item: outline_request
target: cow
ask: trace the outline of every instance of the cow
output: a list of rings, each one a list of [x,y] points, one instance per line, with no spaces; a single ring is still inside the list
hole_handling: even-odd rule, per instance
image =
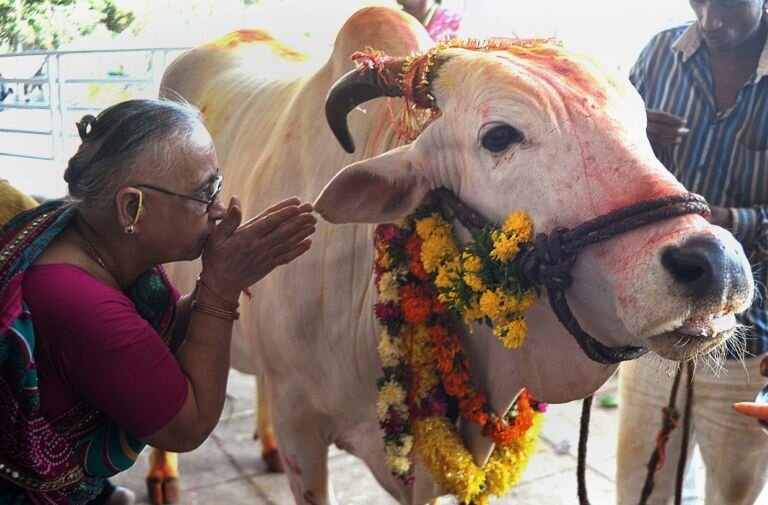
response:
[[[163,96],[190,102],[201,110],[217,150],[227,194],[239,194],[245,215],[256,213],[272,201],[292,194],[314,202],[321,217],[310,252],[287,268],[276,271],[253,287],[251,298],[243,297],[233,345],[232,366],[263,375],[279,450],[297,504],[335,504],[326,466],[330,443],[363,459],[379,483],[401,504],[424,504],[444,493],[417,460],[413,482],[395,478],[385,466],[384,447],[376,411],[377,385],[383,369],[377,350],[382,328],[374,317],[373,238],[375,224],[398,222],[440,187],[452,193],[462,204],[495,223],[517,210],[527,213],[539,234],[572,228],[643,202],[686,195],[686,191],[657,160],[646,137],[645,107],[627,79],[583,56],[547,41],[516,45],[502,41],[435,47],[423,27],[404,13],[383,7],[368,7],[352,15],[339,32],[330,59],[320,66],[259,30],[240,31],[182,54],[165,72],[161,86]],[[564,289],[571,313],[596,347],[624,350],[616,360],[591,357],[558,320],[545,289],[529,310],[527,338],[519,349],[506,349],[484,324],[469,323],[461,337],[477,383],[496,412],[506,412],[524,388],[539,401],[557,403],[583,398],[595,392],[616,370],[618,360],[637,357],[643,348],[677,361],[704,355],[734,335],[734,313],[746,309],[754,292],[749,265],[738,243],[726,230],[711,225],[701,213],[688,213],[630,230],[580,250],[572,265],[572,283]],[[403,88],[403,68],[416,60],[427,66],[420,80],[411,83],[433,107],[414,140],[396,118],[414,106]],[[482,466],[495,447],[473,423],[461,423],[461,437],[476,463]],[[192,288],[199,264],[172,265],[172,275],[182,288]],[[363,100],[405,94],[407,99]],[[352,54],[365,64],[356,71]],[[324,107],[333,128],[322,119]]]

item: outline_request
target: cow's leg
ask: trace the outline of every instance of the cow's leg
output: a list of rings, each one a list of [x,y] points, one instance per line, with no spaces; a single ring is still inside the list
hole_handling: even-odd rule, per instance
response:
[[[164,451],[153,447],[150,456],[150,467],[146,479],[148,495],[150,502],[154,505],[170,504],[179,501],[180,497],[178,462],[178,453]]]
[[[280,455],[283,461],[289,481],[292,493],[297,505],[338,505],[333,495],[328,475],[327,459],[328,455],[328,447],[312,426],[316,421],[307,416],[303,418],[304,422],[285,424],[279,421],[275,429],[278,433]]]
[[[277,397],[281,401],[272,403],[274,410],[273,420],[279,451],[289,482],[291,490],[297,505],[337,505],[328,476],[328,453],[330,420],[312,410],[308,400],[298,388],[286,387],[277,387],[267,382],[268,397],[270,401]]]
[[[260,439],[262,444],[262,458],[267,466],[269,471],[275,473],[283,473],[284,469],[279,454],[272,424],[272,411],[266,390],[264,379],[262,374],[256,375],[256,386],[255,390],[257,402],[256,423],[256,431],[254,435],[254,439]]]

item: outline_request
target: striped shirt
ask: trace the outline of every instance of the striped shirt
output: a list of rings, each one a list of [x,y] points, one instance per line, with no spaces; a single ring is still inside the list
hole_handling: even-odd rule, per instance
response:
[[[660,110],[685,118],[690,132],[679,145],[656,147],[657,157],[688,189],[705,197],[711,205],[729,208],[733,219],[732,232],[744,247],[752,266],[758,293],[752,307],[741,318],[742,323],[753,328],[752,337],[747,339],[747,353],[757,355],[768,350],[768,304],[765,290],[768,283],[768,43],[764,46],[755,74],[738,92],[735,106],[719,114],[716,108],[713,81],[708,55],[697,23],[689,23],[655,35],[642,52],[630,73],[630,79],[645,101],[647,108]]]

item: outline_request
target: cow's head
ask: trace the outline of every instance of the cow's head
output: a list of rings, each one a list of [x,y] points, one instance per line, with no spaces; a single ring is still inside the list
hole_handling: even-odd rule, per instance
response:
[[[376,97],[404,95],[412,103],[438,108],[440,113],[411,144],[343,168],[318,198],[315,209],[329,222],[392,222],[414,210],[430,189],[446,187],[466,204],[492,220],[501,221],[513,211],[524,210],[533,220],[536,232],[548,232],[557,227],[572,228],[584,222],[638,202],[686,193],[684,189],[655,157],[645,133],[646,117],[643,102],[627,80],[600,66],[586,56],[567,51],[555,43],[538,41],[512,43],[497,41],[481,48],[454,47],[435,50],[405,63],[394,59],[369,62],[369,71],[357,71],[338,82],[329,95],[327,109],[331,126],[347,150],[353,149],[344,118],[359,102]],[[734,333],[734,313],[746,309],[754,293],[750,268],[741,247],[728,231],[712,225],[699,215],[686,215],[639,228],[582,250],[573,269],[574,282],[567,292],[572,310],[585,329],[608,346],[646,346],[666,358],[678,360],[700,355],[718,346]]]

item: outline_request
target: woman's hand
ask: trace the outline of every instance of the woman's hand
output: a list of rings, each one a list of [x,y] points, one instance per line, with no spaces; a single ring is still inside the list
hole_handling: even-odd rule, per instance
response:
[[[290,262],[308,250],[311,244],[309,237],[314,233],[316,220],[312,213],[313,209],[311,203],[303,203],[296,197],[283,200],[241,225],[242,215],[239,199],[234,196],[230,201],[226,216],[218,225],[210,237],[202,255],[203,269],[201,276],[206,285],[225,298],[234,302],[238,299],[240,292],[258,281],[278,266]]]
[[[685,119],[678,116],[657,110],[647,109],[647,117],[648,121],[647,128],[647,135],[651,143],[655,147],[659,147],[679,144],[686,135],[691,131],[685,127],[686,123]]]

